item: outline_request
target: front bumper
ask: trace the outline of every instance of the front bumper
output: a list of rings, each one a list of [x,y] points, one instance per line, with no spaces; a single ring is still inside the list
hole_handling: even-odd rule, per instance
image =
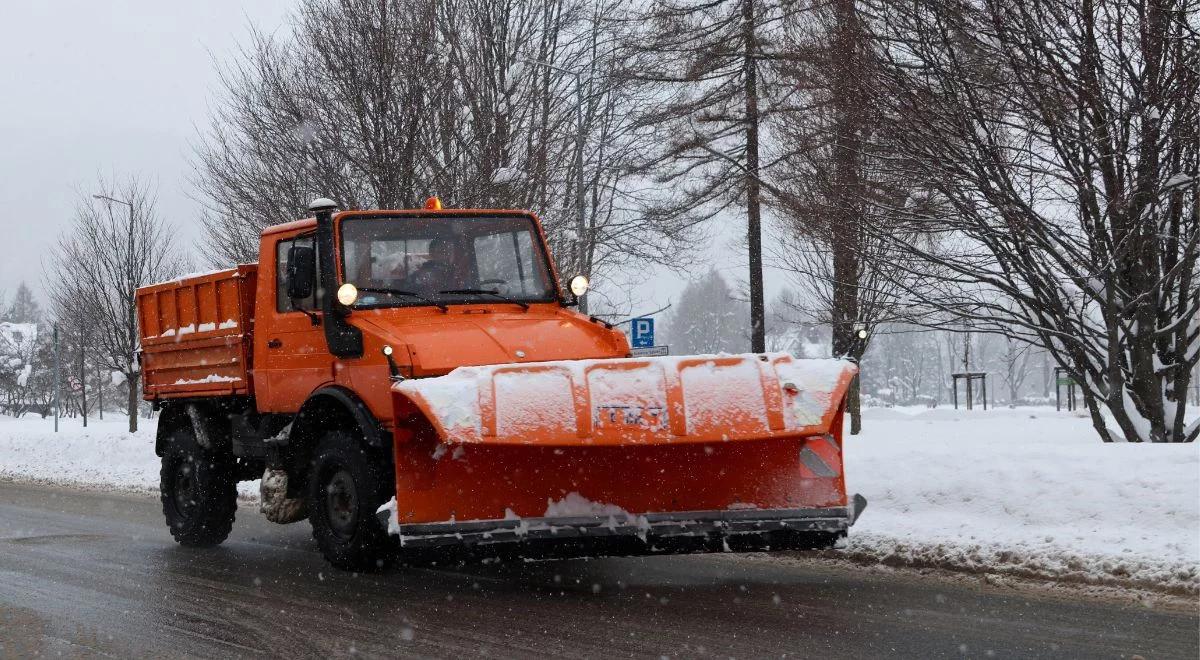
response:
[[[843,536],[866,507],[867,501],[856,493],[847,506],[800,509],[765,509],[666,512],[662,513],[570,516],[403,524],[399,526],[400,543],[404,548],[421,549],[445,547],[485,548],[491,546],[537,545],[547,549],[560,544],[568,555],[585,553],[595,542],[618,542],[624,554],[715,549],[803,546],[814,535]],[[387,512],[380,515],[386,525]]]

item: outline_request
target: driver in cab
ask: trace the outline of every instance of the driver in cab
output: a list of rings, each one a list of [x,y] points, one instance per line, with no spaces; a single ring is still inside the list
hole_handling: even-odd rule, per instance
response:
[[[436,292],[440,290],[462,288],[467,286],[466,269],[462,246],[455,239],[438,237],[432,240],[429,245],[429,257],[408,277],[408,286],[419,291],[428,292]]]

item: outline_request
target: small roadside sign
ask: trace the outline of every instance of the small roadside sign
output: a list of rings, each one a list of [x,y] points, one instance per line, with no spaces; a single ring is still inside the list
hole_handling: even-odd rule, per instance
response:
[[[631,349],[631,355],[634,357],[658,357],[667,356],[669,353],[669,346],[636,347]]]
[[[649,348],[654,346],[654,319],[649,317],[631,319],[631,344],[633,348]]]

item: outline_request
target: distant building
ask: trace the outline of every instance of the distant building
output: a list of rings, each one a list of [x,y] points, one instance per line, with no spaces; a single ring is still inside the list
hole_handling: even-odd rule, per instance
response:
[[[805,324],[803,325],[790,325],[780,332],[769,333],[766,337],[766,347],[769,352],[784,352],[799,358],[830,358],[832,351],[829,327],[816,324]]]

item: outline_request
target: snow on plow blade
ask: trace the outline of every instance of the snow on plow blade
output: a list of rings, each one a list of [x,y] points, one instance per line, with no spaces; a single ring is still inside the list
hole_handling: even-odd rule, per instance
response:
[[[397,424],[394,446],[397,492],[390,514],[392,529],[407,545],[484,544],[578,537],[634,537],[646,546],[683,537],[738,539],[796,532],[844,533],[866,501],[846,497],[842,472],[841,443],[842,401],[856,370],[852,363],[836,360],[796,360],[785,354],[732,355],[566,361],[460,368],[443,377],[405,381],[392,387]]]
[[[556,446],[652,444],[764,439],[786,435],[816,435],[827,434],[855,368],[848,362],[833,360],[797,360],[781,354],[566,361],[459,368],[445,377],[403,382],[394,388],[397,394],[410,400],[433,424],[443,442]]]

